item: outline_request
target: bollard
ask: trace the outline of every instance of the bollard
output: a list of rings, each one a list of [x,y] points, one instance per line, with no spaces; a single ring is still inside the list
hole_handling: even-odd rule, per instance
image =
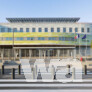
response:
[[[87,75],[87,65],[85,65],[84,68],[84,74]]]
[[[35,79],[37,79],[37,65],[36,65],[34,70],[35,72]]]
[[[75,78],[75,68],[73,68],[72,71],[72,80],[76,79]]]
[[[70,65],[68,65],[68,73],[70,76]]]
[[[4,65],[2,65],[1,72],[2,75],[4,75]]]
[[[55,75],[55,69],[53,65],[52,67],[52,79],[54,79]]]
[[[54,80],[56,80],[56,71],[54,75]]]
[[[20,76],[21,72],[21,65],[18,65],[18,73]]]
[[[35,70],[36,69],[32,68],[32,79],[35,79]]]
[[[14,79],[15,79],[15,69],[13,67],[12,72],[11,78]]]

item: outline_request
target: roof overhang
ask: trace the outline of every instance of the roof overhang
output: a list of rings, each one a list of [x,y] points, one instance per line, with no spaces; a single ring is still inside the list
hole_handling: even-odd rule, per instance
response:
[[[68,18],[5,18],[11,23],[21,23],[34,22],[78,22],[80,18],[78,17],[74,18],[76,17],[70,17],[72,18],[66,17]]]
[[[15,49],[70,49],[68,48],[73,49],[76,47],[12,47]]]

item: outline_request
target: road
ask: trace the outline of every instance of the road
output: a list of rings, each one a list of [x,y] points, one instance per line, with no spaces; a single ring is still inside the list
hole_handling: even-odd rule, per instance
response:
[[[35,92],[38,90],[45,90],[47,92],[48,90],[52,90],[50,91],[55,90],[59,90],[57,91],[61,90],[65,90],[67,92],[68,89],[69,91],[72,90],[77,90],[75,91],[82,90],[86,90],[84,91],[88,90],[92,90],[92,82],[91,81],[89,82],[85,81],[87,82],[71,82],[67,83],[55,82],[31,82],[19,81],[21,82],[15,81],[0,81],[0,92],[2,90],[6,91],[4,90],[26,90],[24,91],[32,90],[30,91],[34,90],[32,91]]]

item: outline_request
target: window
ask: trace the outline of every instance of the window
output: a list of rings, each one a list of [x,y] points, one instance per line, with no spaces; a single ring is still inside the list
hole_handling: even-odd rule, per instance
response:
[[[66,28],[63,28],[63,32],[65,33],[66,32]]]
[[[57,32],[60,32],[60,28],[57,28]]]
[[[24,40],[24,38],[22,37],[18,37],[15,39],[20,40]]]
[[[56,38],[54,37],[52,37],[52,40],[56,40]]]
[[[71,41],[71,37],[67,37],[67,41]]]
[[[48,32],[48,28],[45,28],[45,32]]]
[[[5,32],[5,28],[1,28],[1,32]]]
[[[27,40],[34,40],[34,38],[32,37],[27,37]]]
[[[48,40],[52,40],[52,37],[49,37]]]
[[[81,32],[84,32],[84,28],[81,28]]]
[[[38,37],[38,40],[44,40],[44,37]]]
[[[13,32],[17,32],[17,28],[13,28]]]
[[[54,32],[54,28],[51,28],[51,32]]]
[[[20,32],[23,32],[23,28],[20,28]]]
[[[65,37],[62,37],[62,40],[65,41]]]
[[[87,33],[91,32],[90,31],[90,28],[87,28]]]
[[[65,41],[68,41],[69,39],[69,37],[65,37]]]
[[[26,28],[26,32],[29,32],[29,28]]]
[[[72,28],[69,28],[69,32],[72,32]]]
[[[32,32],[35,32],[35,28],[32,28]]]
[[[60,38],[59,36],[59,40],[62,40],[61,36]]]
[[[78,32],[78,28],[75,28],[75,32]]]
[[[8,28],[8,32],[12,32],[12,29],[10,28]]]
[[[6,37],[6,40],[10,41],[8,40],[13,40],[13,38],[11,37]]]
[[[34,40],[34,37],[31,37],[31,40]]]
[[[27,40],[31,40],[31,38],[29,37],[27,37]]]
[[[75,40],[74,37],[71,37],[71,41],[74,41]]]
[[[38,28],[38,32],[42,32],[42,28]]]
[[[49,37],[48,40],[56,40],[56,38],[54,37]]]

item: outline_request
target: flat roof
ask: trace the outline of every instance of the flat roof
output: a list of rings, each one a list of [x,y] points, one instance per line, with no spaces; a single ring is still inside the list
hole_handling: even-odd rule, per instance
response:
[[[74,17],[70,18],[6,18],[6,21],[7,19],[10,23],[14,23],[18,22],[22,23],[29,22],[78,22],[80,18],[76,17],[78,18],[72,18]]]

